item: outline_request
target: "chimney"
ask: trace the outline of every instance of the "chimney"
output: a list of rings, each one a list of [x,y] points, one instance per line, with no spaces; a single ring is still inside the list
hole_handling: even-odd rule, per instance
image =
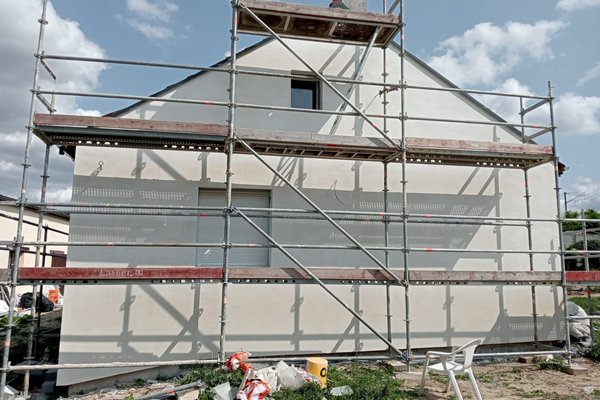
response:
[[[350,8],[351,10],[362,11],[367,11],[367,1],[369,0],[343,0],[344,4]]]

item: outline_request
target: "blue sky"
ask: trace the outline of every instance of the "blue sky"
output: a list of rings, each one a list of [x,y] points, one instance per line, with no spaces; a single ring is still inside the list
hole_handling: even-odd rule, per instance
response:
[[[598,161],[600,145],[600,47],[597,42],[600,37],[600,0],[453,0],[405,0],[407,49],[461,87],[522,93],[546,94],[548,81],[552,81],[555,92],[560,157],[570,168],[562,178],[561,185],[568,193],[569,208],[590,207],[600,209],[600,170]],[[230,6],[227,0],[186,1],[180,0],[53,0],[50,8],[46,52],[54,53],[203,65],[211,65],[225,56],[229,48]],[[24,127],[27,123],[28,99],[33,73],[33,55],[35,51],[41,0],[5,0],[0,18],[0,90],[13,100],[0,105],[0,134],[5,144],[0,150],[0,193],[16,196],[20,187],[20,164],[23,158]],[[41,85],[47,88],[139,94],[150,94],[188,75],[185,71],[152,70],[127,67],[53,63],[60,80],[54,84],[44,77]],[[72,163],[53,154],[48,198],[68,201]],[[129,103],[68,98],[58,102],[59,111],[69,113],[106,113]],[[482,100],[506,119],[514,120],[514,107],[500,101]],[[38,195],[40,163],[33,159],[30,198],[34,201]],[[254,36],[244,36],[240,42],[241,49],[260,39]],[[370,11],[381,11],[382,1],[369,0]],[[295,0],[296,3],[326,5],[327,0]],[[37,155],[42,147],[38,142],[33,148]]]

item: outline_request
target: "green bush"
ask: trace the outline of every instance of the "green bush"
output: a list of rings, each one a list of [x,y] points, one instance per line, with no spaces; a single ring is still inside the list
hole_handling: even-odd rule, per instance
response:
[[[570,221],[566,221],[562,223],[562,227],[563,231],[573,231],[582,229],[582,224],[578,222]],[[600,213],[592,209],[584,210],[583,217],[586,219],[600,219]],[[566,211],[565,216],[567,218],[573,219],[580,218],[581,213],[577,211]],[[586,223],[586,228],[595,228],[600,227],[600,222],[596,223],[591,223]]]
[[[596,337],[594,342],[587,352],[586,356],[593,360],[596,361],[600,362],[600,338]]]

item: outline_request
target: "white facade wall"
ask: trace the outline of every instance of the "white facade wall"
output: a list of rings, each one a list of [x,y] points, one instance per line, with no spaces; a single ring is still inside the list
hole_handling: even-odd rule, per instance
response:
[[[214,356],[218,353],[221,286],[216,284],[205,285],[68,287],[66,292],[59,362],[77,362],[182,359]],[[316,285],[232,285],[228,304],[227,349],[276,354],[316,351],[328,352],[384,349],[384,345]],[[77,149],[73,201],[148,204],[197,205],[203,189],[225,189],[225,154],[82,147]],[[530,287],[484,286],[454,287],[411,287],[412,344],[414,348],[459,344],[478,336],[487,343],[513,343],[533,341]],[[407,169],[409,211],[414,213],[526,217],[523,171],[410,164]],[[383,211],[383,167],[380,163],[268,157],[268,161],[324,209]],[[193,217],[72,216],[72,240],[167,242],[195,242],[204,222]],[[409,225],[410,246],[475,249],[527,249],[527,231],[522,227],[506,227],[455,225]],[[110,267],[194,266],[197,249],[76,247],[69,250],[69,266],[103,266]],[[436,270],[529,270],[527,255],[410,253],[410,268]],[[268,190],[272,208],[308,208],[307,204],[250,155],[234,155],[234,189]],[[236,108],[236,126],[241,127],[330,134],[335,116]],[[464,96],[440,92],[408,91],[407,115],[488,121],[491,117]],[[351,77],[364,48],[312,42],[289,41],[293,48],[326,75]],[[408,121],[407,136],[517,143],[512,134],[498,127]],[[272,219],[269,230],[280,243],[347,245],[348,241],[326,222]],[[166,120],[226,123],[226,108],[151,102],[129,111],[123,117]],[[290,80],[238,74],[237,102],[290,106]],[[385,287],[381,286],[333,286],[333,290],[382,332],[386,331]],[[239,57],[240,67],[279,72],[309,72],[276,42],[269,42]],[[227,101],[228,74],[205,73],[172,89],[165,97]],[[562,336],[561,295],[555,288],[537,287],[540,340],[551,340]],[[552,165],[543,165],[529,171],[534,216],[554,218],[556,213]],[[307,267],[376,267],[364,254],[356,251],[292,251]],[[404,289],[392,287],[393,341],[400,348],[405,346]],[[383,225],[377,222],[345,223],[341,225],[366,245],[383,245]],[[406,79],[410,85],[443,86],[443,80],[407,56]],[[121,369],[92,371],[60,370],[58,385],[68,385],[125,372]],[[361,86],[351,98],[366,112],[382,113],[379,87]],[[557,250],[557,225],[536,223],[533,228],[535,250]],[[377,132],[359,118],[344,117],[335,135],[378,136]],[[390,165],[390,211],[400,211],[402,202],[400,165]],[[383,51],[374,48],[362,78],[367,81],[381,81]],[[560,270],[558,259],[548,255],[535,256],[537,271]],[[400,61],[393,50],[388,50],[389,81],[399,81]],[[285,267],[294,265],[276,249],[269,251],[270,267]],[[328,88],[323,89],[323,109],[335,110],[341,102]],[[399,92],[391,92],[388,113],[400,114]],[[401,225],[391,225],[391,245],[402,245]],[[403,269],[402,253],[391,253],[391,268]],[[400,138],[400,122],[389,122],[390,136]],[[104,168],[97,174],[93,174],[101,161]],[[335,85],[345,93],[348,85]]]

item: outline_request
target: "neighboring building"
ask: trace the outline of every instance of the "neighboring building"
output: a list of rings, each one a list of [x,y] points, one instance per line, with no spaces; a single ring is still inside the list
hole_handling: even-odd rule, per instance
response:
[[[584,240],[584,234],[583,230],[577,230],[573,231],[563,231],[564,242],[565,248],[566,248]],[[594,240],[600,240],[600,229],[596,228],[591,228],[593,229],[588,229],[587,238],[588,242]]]
[[[68,286],[66,290],[60,351],[60,363],[161,360],[209,357],[218,353],[221,288],[220,284],[188,284],[184,285]],[[287,354],[301,352],[351,352],[383,349],[384,345],[316,285],[231,285],[228,302],[227,351],[244,349],[256,354]],[[76,155],[73,188],[73,202],[224,206],[225,157],[224,153],[165,151],[78,146]],[[531,286],[416,286],[410,288],[413,348],[453,345],[481,337],[488,344],[533,342]],[[409,213],[526,218],[522,170],[412,164],[407,167]],[[267,160],[324,209],[383,211],[383,167],[381,163],[268,156]],[[237,75],[237,102],[336,110],[342,104],[333,92],[310,76],[310,72],[276,41],[266,40],[238,54],[239,67],[263,71],[306,74],[306,80]],[[107,242],[222,242],[223,218],[107,215],[72,215],[71,240]],[[222,249],[186,248],[70,247],[68,267],[222,266]],[[517,226],[414,224],[409,226],[409,246],[428,248],[485,249],[527,249],[527,230]],[[236,126],[285,132],[292,131],[378,138],[378,134],[360,118],[344,117],[335,131],[331,132],[336,116],[236,108]],[[234,205],[248,207],[307,208],[306,204],[251,155],[236,155],[233,160]],[[410,268],[440,271],[529,271],[528,254],[410,253]],[[406,107],[409,115],[496,122],[501,119],[470,96],[450,92],[410,91]],[[286,42],[325,75],[351,78],[365,47],[295,40]],[[409,120],[406,124],[408,137],[472,140],[505,143],[520,143],[517,132],[504,126],[448,124]],[[227,108],[156,101],[139,103],[114,114],[120,117],[189,122],[226,123]],[[326,222],[295,219],[256,219],[259,224],[282,243],[345,245],[350,243]],[[196,74],[159,92],[156,96],[227,102],[228,74],[209,72]],[[331,288],[382,332],[386,331],[385,287],[338,285]],[[562,291],[558,288],[547,286],[536,289],[539,341],[550,341],[563,337]],[[529,170],[533,217],[553,219],[556,215],[553,165],[548,163]],[[354,268],[375,266],[368,258],[358,251],[292,249],[293,254],[310,267]],[[276,249],[233,249],[230,263],[235,266],[290,267],[294,265]],[[454,87],[450,82],[412,55],[405,56],[406,79],[410,84],[431,87]],[[366,245],[383,245],[383,223],[345,221],[342,226]],[[392,291],[393,340],[401,349],[405,344],[404,288],[393,286]],[[58,385],[72,385],[134,370],[101,369],[97,370],[59,370]],[[365,111],[376,114],[384,112],[379,86],[361,86],[356,89],[351,99]],[[535,250],[557,250],[559,241],[556,223],[533,223]],[[389,164],[391,212],[401,212],[402,196],[399,164]],[[382,49],[374,48],[362,75],[365,81],[382,81]],[[253,229],[234,217],[233,243],[266,243]],[[396,45],[388,48],[388,82],[399,82],[400,61]],[[552,255],[534,255],[536,271],[560,271],[560,259]],[[391,224],[391,245],[402,246],[402,232],[400,224]],[[390,92],[388,114],[400,111],[399,92]],[[402,253],[392,251],[390,264],[393,269],[403,269]],[[392,137],[400,137],[400,120],[391,120],[387,126]],[[335,85],[345,94],[347,84]]]
[[[42,234],[40,240],[59,242],[67,242],[69,230],[69,214],[58,212],[49,212],[44,214],[44,221],[42,227]],[[19,214],[19,207],[10,205],[0,205],[0,240],[5,241],[14,241],[17,231],[17,226]],[[23,228],[22,233],[23,241],[36,241],[37,237],[39,216],[39,209],[36,207],[26,207],[25,210]],[[42,257],[38,266],[42,266],[42,261],[46,267],[56,266],[66,266],[66,246],[61,247],[55,246],[47,246],[46,251],[47,255],[44,261]],[[19,267],[35,267],[35,255],[36,249],[32,246],[26,246],[22,250],[19,263]],[[0,268],[9,268],[12,255],[11,246],[4,246],[0,248]],[[16,201],[16,199],[6,196],[0,194],[0,201]]]

